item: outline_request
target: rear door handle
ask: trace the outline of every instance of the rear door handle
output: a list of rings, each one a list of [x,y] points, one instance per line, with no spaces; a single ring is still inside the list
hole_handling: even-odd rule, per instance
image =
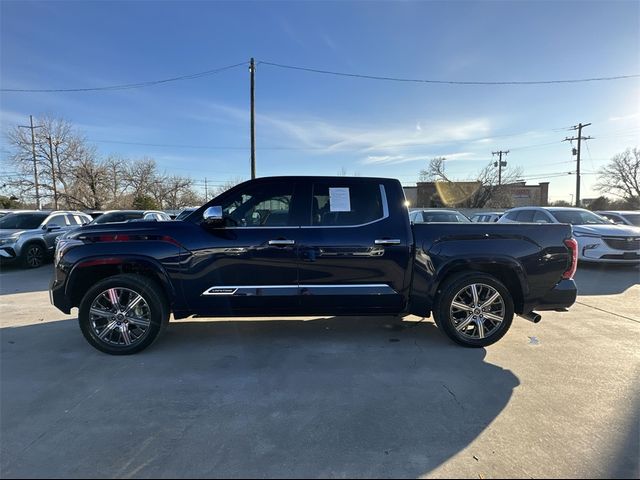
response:
[[[392,245],[400,245],[402,240],[398,239],[377,239],[373,242],[377,245],[387,246]]]
[[[295,240],[283,239],[276,239],[274,240],[270,240],[269,239],[268,244],[274,246],[284,246],[293,245],[295,244]]]

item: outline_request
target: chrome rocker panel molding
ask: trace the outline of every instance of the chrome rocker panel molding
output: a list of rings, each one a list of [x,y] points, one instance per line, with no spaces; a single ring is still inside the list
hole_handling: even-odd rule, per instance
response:
[[[399,293],[388,285],[384,284],[337,285],[307,284],[302,285],[262,285],[240,286],[212,286],[200,295],[205,296],[285,296],[308,295],[395,295]]]

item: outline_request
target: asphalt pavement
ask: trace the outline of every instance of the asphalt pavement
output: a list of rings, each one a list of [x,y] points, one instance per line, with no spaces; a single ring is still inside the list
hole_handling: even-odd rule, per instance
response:
[[[638,477],[640,444],[640,274],[637,268],[588,267],[578,270],[579,300],[567,313],[547,312],[537,326],[517,317],[510,332],[497,344],[485,349],[467,349],[451,344],[429,319],[407,318],[401,324],[393,317],[347,318],[180,320],[172,323],[163,338],[142,354],[115,358],[92,349],[81,335],[75,317],[62,314],[49,304],[47,290],[51,265],[33,271],[2,267],[0,279],[0,477],[245,477],[466,477]]]

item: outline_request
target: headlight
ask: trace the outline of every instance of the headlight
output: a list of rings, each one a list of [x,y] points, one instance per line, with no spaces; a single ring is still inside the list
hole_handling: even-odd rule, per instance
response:
[[[81,240],[70,238],[62,238],[57,242],[54,255],[54,266],[58,265],[61,259],[68,250],[76,246],[82,245],[85,243]]]
[[[17,241],[18,237],[19,236],[10,236],[8,237],[0,238],[0,245],[2,245],[14,243]]]

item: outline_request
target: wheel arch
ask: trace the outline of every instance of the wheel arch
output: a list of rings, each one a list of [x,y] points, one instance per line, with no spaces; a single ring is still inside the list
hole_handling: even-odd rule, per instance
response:
[[[450,281],[454,278],[458,278],[479,273],[491,275],[502,283],[512,296],[515,313],[522,313],[524,306],[524,300],[528,291],[526,277],[523,267],[514,259],[507,260],[503,259],[489,262],[486,261],[482,262],[463,260],[454,261],[450,262],[438,272],[437,279],[433,285],[432,298],[437,299],[445,283]]]
[[[155,259],[142,256],[133,256],[117,257],[109,256],[107,257],[95,257],[83,260],[75,265],[70,272],[65,292],[73,307],[77,307],[88,290],[97,282],[109,277],[121,274],[136,274],[149,278],[158,284],[171,310],[176,296],[175,288],[163,266]]]

